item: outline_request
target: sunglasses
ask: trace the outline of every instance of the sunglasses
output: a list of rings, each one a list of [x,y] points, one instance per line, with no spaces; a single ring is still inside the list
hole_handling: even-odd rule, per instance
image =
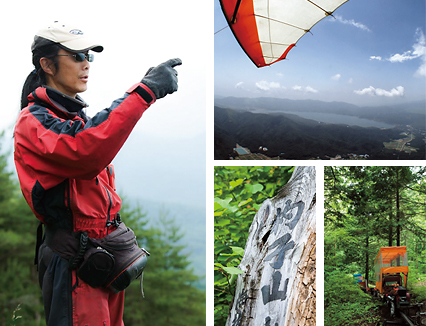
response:
[[[73,56],[77,62],[83,62],[86,58],[88,62],[93,62],[94,58],[94,54],[76,53],[77,54],[63,55],[59,55],[58,53],[58,56]]]

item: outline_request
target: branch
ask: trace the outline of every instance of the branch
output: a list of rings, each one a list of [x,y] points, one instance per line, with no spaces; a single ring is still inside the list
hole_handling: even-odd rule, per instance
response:
[[[404,203],[411,203],[413,204],[426,206],[426,203],[424,202],[420,202],[414,201],[407,199],[404,199],[406,198],[400,200]]]
[[[424,194],[426,194],[426,190],[416,189],[414,189],[408,186],[405,187],[409,189],[410,189],[410,190]]]
[[[408,220],[405,226],[403,226],[403,227],[412,233],[419,236],[426,236],[426,229],[423,228],[409,221]],[[407,227],[407,223],[408,224],[413,227],[415,228],[413,229]],[[416,229],[417,227],[417,230],[414,229]]]

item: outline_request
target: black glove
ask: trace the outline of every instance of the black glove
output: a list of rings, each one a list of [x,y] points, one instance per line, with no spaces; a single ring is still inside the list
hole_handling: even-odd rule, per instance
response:
[[[156,67],[151,67],[148,71],[144,77],[141,82],[147,86],[152,90],[155,95],[157,99],[165,97],[167,94],[171,94],[178,90],[177,77],[177,71],[173,67],[183,64],[180,58],[174,58],[176,59],[171,59],[161,64]]]

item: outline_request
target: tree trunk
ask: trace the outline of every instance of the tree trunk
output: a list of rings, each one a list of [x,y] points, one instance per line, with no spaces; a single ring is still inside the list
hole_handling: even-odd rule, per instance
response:
[[[397,226],[396,233],[396,246],[400,246],[400,227],[401,229],[400,222],[400,200],[399,185],[400,187],[399,178],[399,169],[400,168],[396,167],[397,171],[396,190],[396,228]]]
[[[392,206],[392,200],[393,199],[389,198],[389,219],[388,242],[388,246],[391,247],[392,247],[393,241],[393,223]]]
[[[287,185],[283,187],[277,196],[264,202],[254,218],[246,245],[244,255],[239,268],[245,273],[238,275],[235,297],[225,326],[300,326],[316,324],[316,218],[315,210],[316,206],[316,184],[314,167],[297,167]]]
[[[422,252],[426,249],[426,241],[423,241]],[[426,264],[423,264],[424,269],[423,272],[426,273]]]
[[[365,242],[366,240],[365,245],[365,278],[366,286],[368,286],[369,272],[369,241],[368,230],[366,235]]]
[[[415,251],[414,249],[415,257],[415,269],[418,269],[418,257],[417,253],[418,253],[417,237],[414,236],[414,238],[413,236],[414,240],[415,246],[414,244]]]

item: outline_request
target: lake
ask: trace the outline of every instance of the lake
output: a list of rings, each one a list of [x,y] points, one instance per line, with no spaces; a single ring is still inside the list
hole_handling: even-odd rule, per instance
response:
[[[390,128],[394,128],[394,125],[376,121],[364,119],[353,116],[344,115],[328,113],[314,112],[299,112],[287,111],[282,113],[287,113],[297,115],[303,118],[327,123],[338,124],[354,125],[362,127]]]

